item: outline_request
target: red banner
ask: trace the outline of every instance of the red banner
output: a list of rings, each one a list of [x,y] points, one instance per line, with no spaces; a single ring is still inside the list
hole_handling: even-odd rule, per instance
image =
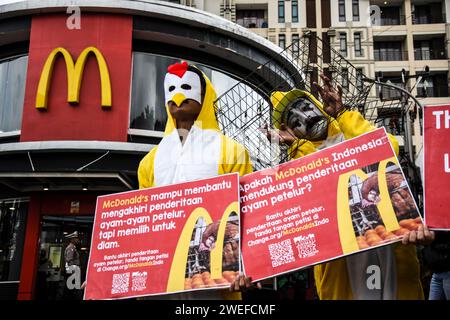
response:
[[[397,241],[409,230],[417,229],[422,222],[414,201],[384,129],[381,128],[323,150],[276,167],[240,177],[241,201],[242,249],[244,273],[255,280],[259,280],[288,272],[357,252],[385,245]]]
[[[442,230],[450,230],[450,214],[449,210],[450,206],[450,105],[442,105],[438,106],[424,106],[424,144],[423,148],[424,152],[424,207],[426,224],[431,228]]]
[[[238,174],[230,174],[208,179],[174,185],[127,192],[98,197],[87,277],[85,299],[98,299],[125,298],[213,288],[228,287],[240,270],[239,229],[239,205]]]

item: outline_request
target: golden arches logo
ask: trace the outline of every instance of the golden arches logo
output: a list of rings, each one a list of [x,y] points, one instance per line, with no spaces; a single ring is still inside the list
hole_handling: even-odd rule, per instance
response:
[[[361,169],[357,169],[343,174],[339,177],[338,186],[337,213],[339,233],[342,249],[344,254],[348,254],[359,250],[352,222],[349,204],[348,183],[351,175],[356,175],[363,181],[368,178],[367,174]],[[387,232],[398,230],[400,227],[391,201],[386,178],[386,169],[389,162],[398,165],[397,159],[393,157],[380,162],[378,168],[378,183],[381,201],[377,205],[379,211]]]
[[[189,248],[193,231],[196,223],[199,218],[203,218],[207,224],[214,222],[206,209],[200,207],[197,208],[191,213],[184,226],[177,244],[170,271],[167,288],[167,292],[172,292],[184,290],[185,274]],[[210,253],[210,271],[212,279],[222,278],[222,267],[223,245],[216,245],[214,249]],[[226,209],[221,218],[216,241],[217,244],[223,244],[225,236],[226,225],[229,217],[233,212],[237,214],[239,211],[239,207],[238,202],[232,202]]]
[[[112,105],[111,85],[109,73],[105,59],[101,52],[96,47],[88,47],[83,50],[75,63],[70,54],[65,48],[57,47],[48,56],[41,73],[36,96],[36,108],[40,110],[47,109],[48,93],[54,66],[56,59],[60,53],[63,57],[66,65],[67,77],[67,103],[79,103],[79,98],[82,78],[87,58],[91,52],[97,60],[99,69],[101,84],[101,103],[102,107],[111,107]]]

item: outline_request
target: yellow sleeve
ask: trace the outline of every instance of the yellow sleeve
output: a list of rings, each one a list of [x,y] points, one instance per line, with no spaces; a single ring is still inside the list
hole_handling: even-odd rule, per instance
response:
[[[305,156],[314,152],[317,151],[315,146],[311,141],[304,139],[297,139],[288,149],[289,158],[292,159],[296,159]]]
[[[241,292],[231,292],[227,289],[228,290],[223,290],[221,291],[221,295],[223,300],[242,300],[242,296]]]
[[[337,119],[340,128],[343,133],[346,140],[356,137],[360,135],[371,131],[377,128],[371,124],[357,111],[346,111],[340,115]],[[399,144],[396,138],[390,134],[388,134],[389,139],[394,150],[396,155],[400,154],[399,153]]]
[[[353,295],[347,268],[347,263],[345,258],[341,258],[336,260],[314,266],[314,276],[317,292],[320,300],[353,300]]]
[[[222,145],[222,160],[219,164],[219,174],[225,174],[229,173],[238,172],[240,176],[253,172],[253,168],[248,151],[243,146],[232,139],[225,136],[223,136]]]
[[[157,148],[158,147],[154,147],[140,162],[138,169],[138,173],[139,189],[149,188],[154,186],[154,160]]]
[[[238,172],[240,176],[253,172],[253,168],[248,151],[243,146],[232,139],[225,136],[223,136],[222,141],[222,160],[219,164],[219,174],[225,174],[229,173]],[[221,293],[223,300],[242,300],[241,292],[230,292],[227,290],[223,290]]]
[[[415,245],[404,245],[400,243],[397,243],[392,246],[394,246],[394,250],[396,262],[397,290],[397,299],[402,300],[424,300],[424,291],[421,283],[420,264],[417,255],[417,250]]]

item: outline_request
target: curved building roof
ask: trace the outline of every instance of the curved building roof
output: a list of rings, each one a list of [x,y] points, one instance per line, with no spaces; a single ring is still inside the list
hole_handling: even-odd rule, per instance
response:
[[[178,53],[174,56],[205,64],[244,79],[260,66],[260,72],[254,74],[248,78],[250,82],[257,84],[267,81],[279,83],[288,80],[290,74],[294,74],[295,66],[281,55],[282,49],[264,38],[238,25],[216,15],[193,8],[164,1],[147,0],[143,1],[115,0],[31,0],[11,3],[0,6],[0,35],[0,46],[14,43],[26,39],[27,35],[26,29],[30,27],[29,17],[34,14],[66,12],[68,7],[79,6],[82,13],[91,12],[116,13],[134,15],[133,38],[135,50],[167,55],[169,51],[176,53],[182,52],[182,57]],[[266,71],[264,65],[268,60],[272,60],[271,66]],[[269,83],[267,91],[272,89]]]

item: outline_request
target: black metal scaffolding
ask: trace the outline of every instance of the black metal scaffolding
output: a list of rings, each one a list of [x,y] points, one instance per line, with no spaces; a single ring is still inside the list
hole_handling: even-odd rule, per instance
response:
[[[219,97],[216,101],[217,118],[223,132],[246,147],[249,152],[256,171],[290,160],[286,147],[270,142],[261,128],[265,126],[272,128],[276,125],[271,117],[273,106],[269,95],[275,91],[289,91],[295,88],[309,91],[320,101],[322,101],[314,82],[322,84],[321,73],[329,78],[333,87],[341,87],[345,111],[356,110],[377,127],[385,127],[387,132],[402,140],[399,160],[420,208],[421,206],[421,182],[420,175],[414,162],[415,151],[412,142],[412,124],[421,106],[415,97],[411,95],[407,86],[402,87],[377,79],[368,78],[361,69],[354,66],[340,53],[319,37],[310,33],[301,37],[280,53],[287,66],[281,69],[280,60],[266,62]],[[260,78],[261,82],[258,86],[252,85],[248,79]],[[289,74],[284,70],[293,70]]]

